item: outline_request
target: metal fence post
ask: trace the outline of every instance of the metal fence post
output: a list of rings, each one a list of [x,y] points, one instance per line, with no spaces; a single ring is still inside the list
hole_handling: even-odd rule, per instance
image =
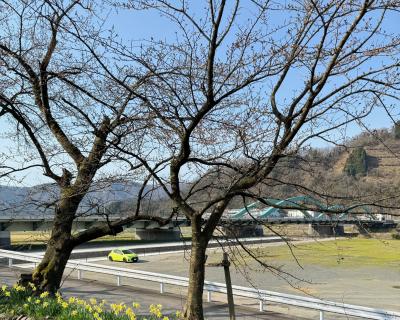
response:
[[[117,275],[117,286],[121,286],[121,280],[119,275]]]
[[[11,258],[8,259],[8,265],[10,269],[13,265],[13,259]]]
[[[164,283],[162,282],[160,282],[160,293],[163,294],[164,292]]]
[[[211,295],[211,291],[207,291],[207,302],[211,302],[212,300]]]
[[[77,271],[77,279],[80,280],[82,279],[82,272],[79,268]]]
[[[263,300],[259,300],[259,310],[260,312],[264,311],[264,307]]]
[[[320,320],[324,320],[324,313],[321,309],[320,312]]]

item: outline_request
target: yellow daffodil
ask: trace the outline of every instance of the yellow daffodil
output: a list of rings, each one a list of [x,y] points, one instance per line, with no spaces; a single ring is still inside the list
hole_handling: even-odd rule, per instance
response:
[[[23,305],[24,308],[28,308],[30,306],[26,303],[24,304]]]
[[[100,314],[100,312],[101,314],[103,310],[102,309],[100,305],[94,305],[93,308],[96,312]]]
[[[89,301],[92,305],[96,305],[97,304],[97,300],[94,298],[90,298]]]
[[[99,315],[98,313],[94,313],[93,316],[95,320],[102,320],[102,319]]]
[[[131,308],[127,308],[125,311],[126,315],[128,315],[128,316],[133,313],[134,313],[132,309]]]
[[[45,308],[48,306],[49,306],[49,302],[45,301],[45,303],[44,301],[42,305],[44,309]]]
[[[86,305],[85,307],[87,311],[91,313],[93,310],[91,306],[90,305]]]
[[[140,304],[135,302],[132,303],[133,308],[137,309],[140,308]]]
[[[64,308],[64,309],[68,307],[68,303],[64,301],[64,302],[61,303],[62,308]]]
[[[40,298],[43,298],[41,299],[48,297],[49,296],[49,292],[46,291],[40,294]]]
[[[150,314],[151,314],[157,317],[157,318],[161,318],[162,316],[162,310],[161,312],[162,305],[158,304],[158,305],[151,304],[149,308],[149,310]]]
[[[76,299],[76,303],[79,305],[84,305],[87,303],[85,301],[80,299]]]
[[[34,284],[30,282],[27,284],[31,287],[32,291],[36,291],[36,287],[35,284]]]
[[[115,315],[117,315],[123,311],[126,307],[124,304],[112,304],[110,305],[111,309]]]
[[[17,284],[16,284],[14,285],[13,286],[14,290],[18,292],[21,291],[25,291],[25,288],[24,287]]]
[[[70,304],[74,304],[75,303],[77,299],[74,297],[69,297],[68,302]]]
[[[3,292],[7,291],[7,287],[8,289],[7,285],[3,285],[1,288]]]
[[[126,314],[129,318],[129,320],[134,320],[138,319],[136,317],[136,315],[131,308],[127,308],[125,312]]]
[[[76,316],[78,313],[78,311],[76,310],[74,310],[71,312],[71,316]]]

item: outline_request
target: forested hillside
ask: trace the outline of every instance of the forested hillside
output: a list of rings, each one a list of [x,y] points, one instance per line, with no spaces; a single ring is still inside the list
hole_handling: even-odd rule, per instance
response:
[[[382,212],[391,212],[390,206],[398,206],[398,197],[400,189],[400,136],[396,137],[394,128],[365,132],[341,144],[325,149],[312,149],[304,150],[296,155],[289,155],[281,160],[271,176],[255,189],[252,190],[255,195],[270,198],[286,198],[302,194],[307,194],[318,198],[327,204],[345,204],[365,203],[378,205],[375,210]],[[219,191],[218,185],[224,184],[224,177],[220,174],[216,174],[199,184],[196,200],[200,202],[209,196],[200,190],[207,183],[214,185],[213,193]],[[244,199],[239,197],[232,202],[231,208],[243,207],[244,202],[249,203],[252,199]]]
[[[269,179],[253,190],[254,194],[268,198],[286,198],[302,194],[308,194],[319,198],[329,204],[375,203],[387,206],[396,206],[400,192],[400,134],[397,138],[394,128],[363,133],[344,143],[331,148],[306,150],[295,156],[290,156],[282,159]],[[43,213],[39,208],[38,203],[45,203],[51,201],[51,194],[56,193],[53,186],[39,186],[31,188],[0,187],[0,204],[2,208],[13,207],[15,211]],[[129,182],[122,184],[113,184],[90,193],[88,198],[92,204],[94,198],[111,212],[118,214],[126,213],[135,209],[137,192],[139,185],[135,183]],[[159,191],[151,197],[147,197],[142,204],[142,209],[148,213],[168,215],[174,207]],[[214,186],[207,191],[218,193],[220,188],[224,183],[224,174],[209,174],[209,177],[205,179],[194,188],[196,196],[192,198],[200,204],[210,198],[203,188],[206,183]],[[232,203],[230,207],[235,208],[243,207],[244,201],[249,204],[252,200],[237,197]],[[195,183],[181,186],[189,191]],[[380,211],[389,212],[390,208],[384,208]],[[28,199],[36,201],[34,206]],[[20,204],[27,201],[24,207]],[[53,189],[53,193],[48,192]]]
[[[400,137],[396,137],[394,128],[378,130],[363,133],[344,143],[333,148],[321,149],[312,149],[299,156],[282,161],[282,165],[275,173],[276,183],[273,187],[270,180],[270,188],[265,188],[266,194],[271,193],[279,198],[288,197],[301,193],[317,195],[329,203],[353,203],[357,202],[381,204],[387,206],[396,206],[400,187]]]

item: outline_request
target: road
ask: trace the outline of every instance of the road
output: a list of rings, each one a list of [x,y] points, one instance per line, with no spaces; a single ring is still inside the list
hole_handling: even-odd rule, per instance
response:
[[[183,306],[187,289],[169,285],[165,287],[167,293],[159,294],[159,284],[140,280],[123,278],[121,287],[117,287],[115,276],[100,275],[89,272],[82,272],[83,281],[76,281],[76,271],[66,270],[65,274],[66,278],[61,291],[67,296],[80,296],[85,298],[94,297],[98,299],[105,299],[111,302],[124,302],[129,303],[133,301],[137,302],[144,306],[148,306],[153,303],[160,303],[165,306],[167,311],[181,310]],[[238,319],[318,319],[319,315],[317,311],[286,306],[269,303],[265,305],[266,312],[258,312],[258,300],[235,297]],[[139,263],[129,264],[110,263],[105,259],[96,263],[110,264],[120,267],[187,276],[187,263],[188,253],[174,253],[142,257]],[[225,295],[213,293],[212,298],[213,303],[204,303],[206,319],[228,319],[228,313]],[[223,273],[221,268],[208,267],[206,274],[208,280],[223,282]],[[0,275],[10,283],[14,282],[18,274],[3,267],[0,271]],[[264,277],[268,275],[263,273],[263,277],[257,279],[262,288],[281,292],[272,286],[273,282],[270,276],[267,284]],[[239,282],[237,271],[233,267],[232,274],[235,284],[249,286],[248,282],[243,284]],[[326,314],[324,319],[348,319],[332,314]],[[278,246],[282,243],[268,243],[263,246]],[[298,241],[298,243],[308,242],[313,240]],[[18,266],[33,267],[24,264]],[[210,249],[214,251],[221,251],[218,249]]]
[[[122,247],[126,249],[130,249],[141,255],[149,255],[170,252],[182,252],[190,249],[191,241],[182,241],[170,242],[149,243],[137,244],[103,244],[91,243],[89,247],[89,243],[85,244],[85,246],[74,249],[71,254],[71,259],[85,259],[101,257],[105,257],[111,250]],[[283,243],[283,238],[276,236],[270,236],[266,237],[261,237],[241,238],[237,240],[246,245],[257,244],[265,244],[278,242],[279,243]],[[239,243],[234,239],[220,239],[218,240],[211,240],[208,245],[209,248],[213,248],[223,246],[233,246]],[[44,250],[32,250],[22,250],[20,251],[40,254],[44,254]]]
[[[303,289],[308,293],[330,300],[380,308],[397,311],[400,292],[395,284],[400,280],[398,269],[386,268],[382,269],[364,266],[360,266],[355,269],[310,265],[302,271],[297,265],[287,264],[286,269],[304,279],[313,281]],[[115,287],[116,280],[114,276],[105,276],[87,272],[83,273],[84,281],[75,281],[76,271],[65,273],[68,278],[62,287],[66,295],[75,295],[88,297],[93,295],[97,298],[104,298],[112,302],[130,302],[134,300],[145,306],[154,303],[161,303],[171,311],[182,309],[186,293],[184,288],[172,286],[166,286],[167,293],[160,295],[158,284],[126,278],[122,279],[122,287]],[[258,301],[235,297],[235,303],[237,307],[238,319],[318,319],[318,311],[308,310],[268,303],[266,307],[267,312],[258,313]],[[142,256],[139,263],[132,264],[112,263],[103,258],[96,264],[110,264],[114,266],[183,276],[187,276],[188,262],[189,253],[176,252],[158,255]],[[260,288],[274,291],[292,293],[303,295],[307,293],[296,290],[285,281],[270,274],[252,269],[250,274],[232,268],[232,277],[234,284],[247,286],[254,285]],[[213,303],[205,303],[207,319],[227,319],[226,296],[213,293],[212,297]],[[207,279],[212,281],[223,282],[223,273],[221,268],[207,267],[206,272]],[[324,319],[348,319],[332,314],[326,314]],[[269,243],[262,246],[279,246],[283,243]],[[220,254],[220,249],[210,249],[215,253]],[[10,282],[14,281],[16,275],[10,275]],[[314,240],[297,241],[297,244],[304,243]],[[6,269],[0,269],[0,276],[4,273]],[[323,242],[331,239],[318,240]],[[305,286],[301,281],[298,285]]]

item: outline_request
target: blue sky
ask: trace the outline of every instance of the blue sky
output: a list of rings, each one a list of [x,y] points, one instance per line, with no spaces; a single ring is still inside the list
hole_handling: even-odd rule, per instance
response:
[[[147,39],[151,37],[155,39],[165,39],[169,40],[174,39],[175,33],[171,23],[164,17],[157,13],[148,11],[134,12],[127,10],[110,11],[110,23],[121,36],[126,38],[143,39]],[[393,122],[382,108],[378,106],[368,117],[363,120],[363,124],[370,129],[389,128],[393,127]],[[388,14],[385,19],[384,28],[390,32],[400,29],[400,24],[397,16],[393,14]],[[346,134],[350,137],[354,136],[365,130],[364,127],[356,123],[352,123],[346,127]],[[315,147],[328,147],[325,141],[317,140],[312,142]],[[400,107],[396,110],[392,110],[391,114],[396,120],[400,120]],[[194,1],[196,10],[201,10],[201,6],[202,1]],[[297,83],[293,78],[293,86]],[[396,105],[396,101],[392,101],[393,104]],[[286,94],[290,95],[289,90]]]
[[[127,10],[112,10],[108,12],[109,18],[109,26],[113,26],[115,30],[122,38],[139,40],[152,38],[157,39],[163,39],[170,40],[175,37],[175,32],[170,23],[165,17],[162,17],[157,13],[146,11],[134,12]],[[379,128],[389,128],[394,124],[381,108],[376,108],[369,117],[362,121],[371,130]],[[44,177],[39,170],[29,172],[24,181],[24,185],[33,185],[41,183],[50,181]],[[7,124],[2,118],[0,120],[0,152],[6,152],[11,145],[8,140],[1,137],[1,136],[7,129]],[[354,122],[346,128],[346,136],[351,137],[363,131],[365,129]],[[393,31],[399,29],[400,25],[394,16],[389,16],[384,27],[389,31]],[[327,147],[327,143],[320,141],[313,141],[313,146],[318,147]],[[400,107],[392,114],[396,120],[400,120]],[[200,8],[202,2],[199,1],[195,4]],[[0,179],[0,184],[4,183]],[[289,90],[286,94],[290,95]]]

